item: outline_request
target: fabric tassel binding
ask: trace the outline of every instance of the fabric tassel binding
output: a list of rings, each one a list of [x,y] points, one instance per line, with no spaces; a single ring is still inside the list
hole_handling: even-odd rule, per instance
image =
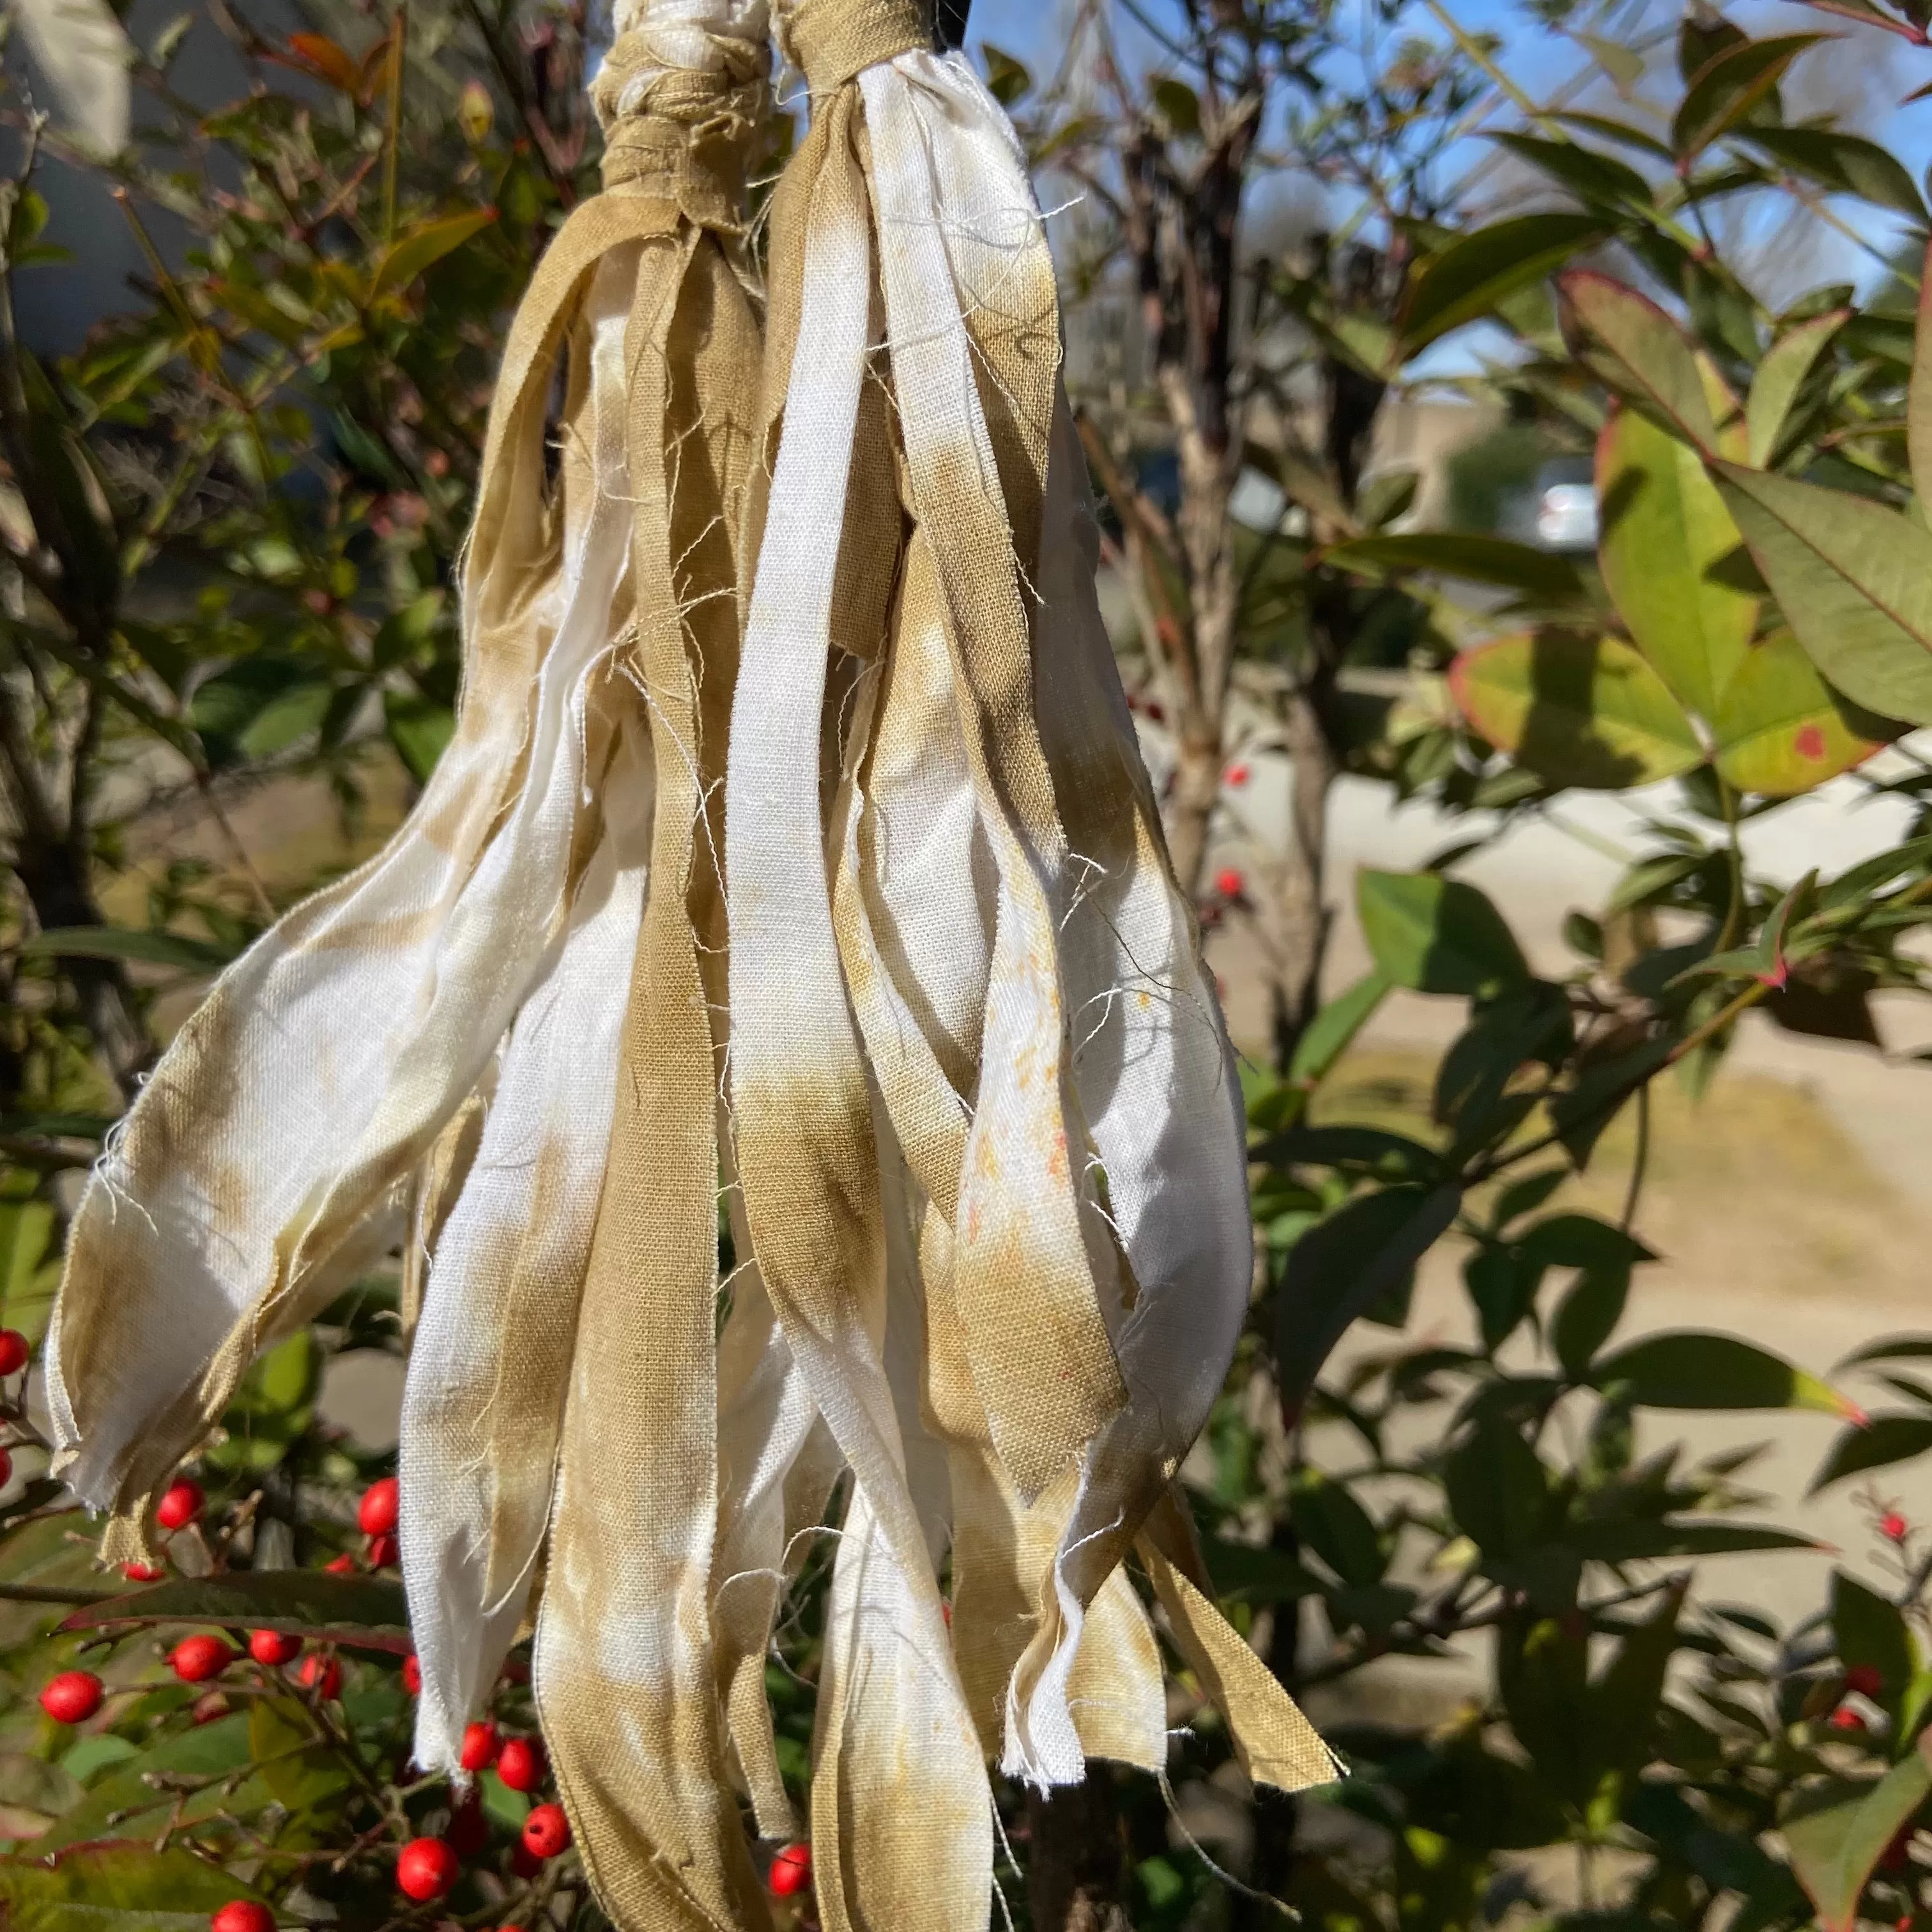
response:
[[[1001,110],[914,0],[805,0],[776,22],[812,117],[772,198],[765,300],[748,249],[746,170],[771,110],[765,0],[646,0],[631,6],[591,90],[606,138],[604,191],[571,213],[541,262],[507,339],[463,580],[464,688],[455,736],[410,818],[375,860],[294,909],[226,973],[166,1052],[82,1199],[46,1354],[60,1474],[110,1521],[103,1559],[146,1558],[156,1494],[216,1426],[248,1365],[400,1246],[411,1342],[400,1444],[401,1560],[422,1676],[416,1758],[450,1774],[512,1643],[532,1625],[538,1718],[592,1887],[623,1931],[769,1924],[748,1838],[795,1832],[764,1684],[774,1624],[801,1550],[842,1493],[818,1693],[810,1820],[820,1917],[832,1932],[984,1932],[992,1909],[996,1820],[988,1764],[1040,1787],[1078,1781],[1090,1756],[1160,1770],[1169,1746],[1160,1648],[1128,1555],[1253,1780],[1293,1791],[1335,1777],[1332,1755],[1211,1600],[1175,1475],[1219,1389],[1248,1304],[1252,1260],[1239,1085],[1095,603],[1094,508],[1062,386],[1054,269],[1020,147]],[[738,1263],[718,1279],[720,1189]]]

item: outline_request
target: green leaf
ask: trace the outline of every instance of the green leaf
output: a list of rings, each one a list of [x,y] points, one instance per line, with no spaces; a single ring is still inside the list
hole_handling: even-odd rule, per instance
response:
[[[1894,209],[1923,224],[1926,208],[1910,172],[1888,149],[1863,136],[1828,128],[1754,125],[1742,130],[1742,139],[1796,173],[1805,176],[1831,191],[1854,195],[1874,206]]]
[[[1929,242],[1921,268],[1921,280],[1907,403],[1907,442],[1909,463],[1914,491],[1922,512],[1932,503],[1932,242]]]
[[[1932,1416],[1892,1412],[1873,1416],[1867,1425],[1848,1426],[1834,1441],[1812,1484],[1810,1492],[1814,1494],[1849,1477],[1916,1458],[1932,1450]]]
[[[1319,1084],[1392,988],[1392,981],[1380,970],[1372,970],[1324,1006],[1297,1040],[1288,1070],[1288,1079],[1310,1088]]]
[[[103,1932],[206,1932],[211,1915],[222,1905],[236,1900],[260,1900],[262,1894],[182,1848],[158,1852],[150,1844],[108,1840],[70,1846],[48,1862],[32,1853],[0,1860],[0,1918],[11,1932],[80,1932],[98,1925]]]
[[[1800,795],[1864,761],[1897,733],[1896,727],[1852,705],[1831,689],[1792,633],[1781,629],[1754,643],[1738,663],[1711,720],[1717,744],[1716,766],[1726,780],[1739,791],[1780,797]]]
[[[1003,106],[1010,107],[1032,89],[1032,80],[1029,69],[1017,58],[990,43],[982,43],[980,52],[986,72],[988,90]]]
[[[1324,1580],[1283,1551],[1268,1546],[1252,1546],[1211,1536],[1202,1538],[1204,1556],[1217,1599],[1261,1604],[1287,1603],[1324,1592]]]
[[[164,1731],[137,1754],[112,1763],[92,1782],[84,1802],[62,1818],[36,1846],[38,1850],[83,1844],[110,1831],[130,1828],[150,1832],[169,1816],[175,1802],[165,1786],[166,1780],[187,1782],[189,1792],[182,1822],[193,1823],[226,1809],[237,1816],[269,1801],[266,1789],[258,1782],[247,1796],[223,1789],[232,1774],[247,1774],[250,1764],[248,1718],[232,1712],[187,1730]]]
[[[1776,1355],[1736,1336],[1708,1331],[1679,1330],[1644,1337],[1598,1364],[1592,1379],[1600,1389],[1619,1388],[1637,1406],[1663,1408],[1718,1410],[1804,1408],[1850,1418],[1859,1412],[1833,1388]]]
[[[1823,1932],[1853,1932],[1865,1883],[1899,1830],[1913,1816],[1932,1790],[1932,1770],[1925,1756],[1931,1732],[1875,1785],[1856,1798],[1786,1818],[1781,1826],[1793,1870],[1814,1906]]]
[[[1321,554],[1321,562],[1373,578],[1420,572],[1519,591],[1551,605],[1575,602],[1582,595],[1581,580],[1574,562],[1568,557],[1492,536],[1466,532],[1428,532],[1358,538],[1335,544]]]
[[[1506,922],[1486,896],[1474,886],[1432,873],[1394,873],[1364,869],[1357,875],[1358,909],[1365,938],[1378,968],[1398,986],[1430,993],[1472,995],[1529,979],[1529,969]]]
[[[1546,211],[1510,218],[1462,236],[1423,262],[1408,291],[1396,326],[1406,358],[1439,337],[1493,310],[1500,301],[1543,279],[1577,252],[1606,238],[1609,226],[1598,215],[1560,211]]]
[[[1330,1353],[1348,1326],[1407,1280],[1419,1258],[1454,1221],[1461,1200],[1460,1186],[1451,1184],[1432,1189],[1411,1184],[1381,1190],[1351,1199],[1304,1235],[1288,1254],[1277,1299],[1276,1373],[1284,1415],[1298,1414]]]
[[[1894,1700],[1910,1684],[1918,1670],[1914,1646],[1903,1616],[1896,1606],[1843,1571],[1834,1570],[1831,1585],[1831,1617],[1840,1660],[1848,1668],[1864,1666],[1876,1670],[1882,1682],[1881,1697]]]
[[[1671,145],[1681,164],[1693,160],[1711,143],[1738,126],[1771,93],[1795,58],[1824,37],[1808,33],[1741,43],[1719,54],[1702,68],[1686,92],[1673,121]]]
[[[1150,90],[1156,107],[1174,135],[1186,138],[1198,136],[1202,128],[1198,97],[1190,86],[1169,76],[1154,80]]]
[[[454,733],[454,716],[448,706],[417,694],[390,692],[384,694],[385,726],[389,737],[410,772],[419,784],[426,783]]]
[[[400,238],[384,252],[372,276],[368,299],[370,303],[405,290],[433,265],[497,220],[496,208],[486,208],[430,221]]]
[[[1664,1592],[1655,1612],[1625,1634],[1612,1659],[1591,1685],[1590,1702],[1594,1718],[1598,1749],[1604,1766],[1627,1778],[1634,1778],[1649,1761],[1671,1662],[1678,1646],[1678,1621],[1688,1582],[1682,1579]]]
[[[322,1354],[311,1332],[301,1330],[251,1364],[221,1421],[226,1439],[206,1453],[206,1460],[216,1468],[258,1477],[278,1466],[313,1420],[313,1405],[322,1384]]]
[[[1289,1498],[1290,1518],[1301,1540],[1347,1585],[1364,1586],[1380,1583],[1389,1562],[1373,1521],[1348,1490],[1313,1468],[1304,1468],[1298,1475]]]
[[[1631,1273],[1627,1265],[1584,1270],[1558,1305],[1550,1328],[1553,1350],[1567,1375],[1578,1381],[1585,1379],[1598,1350],[1620,1323],[1628,1299]]]
[[[249,1745],[254,1763],[275,1799],[293,1814],[326,1807],[352,1786],[352,1776],[337,1751],[319,1739],[316,1721],[304,1706],[293,1696],[262,1696],[251,1701],[249,1714]]]
[[[1565,1528],[1562,1539],[1588,1560],[1618,1564],[1641,1561],[1664,1561],[1728,1554],[1816,1549],[1815,1540],[1781,1528],[1723,1520],[1670,1521],[1644,1517],[1582,1520]]]
[[[1907,1333],[1882,1336],[1862,1345],[1842,1358],[1837,1366],[1840,1370],[1876,1361],[1932,1360],[1932,1336]],[[1911,842],[1924,848],[1916,857],[1932,856],[1932,838]],[[1880,872],[1859,890],[1873,890],[1886,882],[1886,875]],[[1856,872],[1864,872],[1866,867],[1854,868]]]
[[[1346,1124],[1296,1126],[1251,1150],[1253,1160],[1282,1164],[1320,1164],[1358,1174],[1370,1174],[1390,1179],[1420,1179],[1433,1175],[1441,1163],[1436,1151],[1409,1138],[1381,1130]]]
[[[441,624],[448,596],[441,588],[424,591],[392,614],[380,627],[371,644],[370,663],[373,670],[382,671],[407,662],[433,640]]]
[[[198,686],[190,703],[190,716],[212,764],[219,766],[275,757],[316,731],[333,695],[332,686],[300,659],[266,653],[242,659]]]
[[[220,970],[234,956],[233,948],[163,932],[100,927],[50,928],[25,941],[20,950],[23,956],[112,959],[174,968],[202,974]]]
[[[1750,584],[1737,581],[1737,564],[1744,560],[1742,537],[1696,451],[1634,409],[1615,410],[1600,438],[1596,464],[1601,520],[1600,558],[1606,587],[1638,646],[1680,701],[1708,720],[1750,643],[1760,601]]]
[[[1450,1455],[1444,1468],[1444,1489],[1456,1526],[1474,1540],[1487,1558],[1507,1558],[1534,1546],[1540,1541],[1550,1492],[1550,1474],[1533,1450],[1512,1426],[1492,1422],[1474,1430]]]
[[[1712,465],[1726,502],[1785,617],[1808,655],[1833,686],[1872,712],[1918,723],[1932,722],[1932,533],[1914,520],[1875,502],[1792,478],[1716,460]]]
[[[1448,676],[1450,694],[1474,730],[1553,786],[1618,790],[1672,776],[1703,760],[1704,749],[1688,717],[1643,656],[1617,639],[1547,631],[1506,635],[1461,653]]]
[[[1770,463],[1795,398],[1826,348],[1850,316],[1850,310],[1838,308],[1788,328],[1766,352],[1752,380],[1746,408],[1748,460],[1753,467],[1764,467]]]
[[[1574,353],[1620,393],[1646,408],[1694,445],[1706,450],[1716,447],[1718,431],[1708,388],[1692,344],[1677,324],[1657,304],[1609,275],[1588,270],[1571,270],[1559,278],[1559,313],[1565,338]]]
[[[1610,117],[1574,110],[1547,114],[1542,118],[1566,127],[1570,127],[1615,142],[1652,158],[1668,164],[1672,159],[1669,148],[1647,132]]]
[[[280,1570],[178,1579],[116,1596],[76,1611],[60,1625],[64,1631],[158,1623],[188,1623],[272,1629],[327,1642],[406,1655],[411,1648],[406,1610],[400,1585],[373,1577],[336,1576],[319,1571]]]
[[[1616,212],[1627,206],[1648,207],[1652,199],[1648,182],[1637,170],[1615,158],[1568,141],[1552,140],[1520,133],[1503,133],[1488,137],[1520,158],[1534,166],[1583,200]]]

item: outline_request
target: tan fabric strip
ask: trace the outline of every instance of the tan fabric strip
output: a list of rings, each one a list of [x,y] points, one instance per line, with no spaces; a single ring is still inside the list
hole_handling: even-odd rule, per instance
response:
[[[706,545],[698,532],[730,530],[748,437],[731,422],[752,387],[758,331],[737,278],[706,234],[686,229],[669,273],[642,275],[631,339],[638,675],[655,720],[659,789],[651,880],[625,1044],[610,1169],[584,1294],[538,1647],[537,1692],[560,1785],[599,1899],[625,1932],[662,1924],[759,1925],[766,1915],[724,1768],[724,1730],[709,1654],[710,1561],[716,1514],[715,1052],[694,924],[712,925],[712,875],[694,876],[694,830],[704,823],[705,762],[698,686],[722,614],[728,631],[736,572],[728,540]]]
[[[781,32],[787,55],[806,76],[808,89],[814,98],[826,96],[871,66],[914,49],[933,45],[931,8],[921,0],[806,0],[782,16]]]

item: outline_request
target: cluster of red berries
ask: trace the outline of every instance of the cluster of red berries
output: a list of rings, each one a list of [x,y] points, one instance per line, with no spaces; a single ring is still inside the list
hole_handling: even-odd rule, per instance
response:
[[[404,1846],[398,1856],[395,1871],[396,1886],[410,1899],[421,1902],[441,1898],[453,1886],[460,1873],[460,1856],[481,1850],[488,1834],[479,1806],[473,1798],[454,1809],[445,1836],[417,1838]],[[520,1840],[519,1868],[527,1872],[563,1853],[572,1840],[568,1821],[560,1804],[547,1802],[532,1807],[524,1821]]]

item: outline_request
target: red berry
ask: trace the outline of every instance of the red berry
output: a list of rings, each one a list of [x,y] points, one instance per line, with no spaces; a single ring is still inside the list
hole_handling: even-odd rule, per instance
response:
[[[314,1690],[323,1700],[334,1700],[340,1696],[343,1679],[341,1664],[335,1656],[313,1652],[304,1659],[298,1678],[304,1688]]]
[[[398,1563],[400,1553],[398,1540],[393,1534],[382,1533],[368,1538],[366,1555],[368,1566],[372,1570],[393,1568]]]
[[[542,1870],[544,1862],[528,1851],[520,1839],[512,1848],[511,1871],[516,1878],[528,1880],[536,1876]]]
[[[534,1739],[513,1738],[502,1743],[496,1766],[498,1774],[505,1785],[510,1789],[525,1794],[535,1790],[542,1784],[546,1768],[542,1744]]]
[[[1249,766],[1244,763],[1238,762],[1228,766],[1224,774],[1225,782],[1231,788],[1239,788],[1248,784],[1250,775]]]
[[[523,1845],[536,1857],[546,1860],[559,1856],[571,1843],[570,1826],[561,1805],[547,1802],[534,1807],[526,1818],[521,1835]]]
[[[1886,1512],[1881,1519],[1879,1526],[1881,1534],[1893,1542],[1904,1542],[1910,1534],[1910,1526],[1903,1515],[1894,1510]]]
[[[274,1932],[275,1918],[269,1906],[254,1900],[235,1900],[223,1906],[210,1920],[210,1932]]]
[[[768,1875],[769,1889],[776,1896],[789,1897],[803,1892],[811,1883],[812,1859],[809,1846],[795,1843],[782,1848],[772,1859]]]
[[[364,1492],[358,1504],[358,1525],[366,1535],[377,1535],[394,1532],[398,1520],[398,1481],[394,1477],[386,1477],[371,1484]]]
[[[0,1486],[3,1486],[10,1478],[13,1465],[10,1454],[3,1448],[0,1448]]]
[[[1870,1697],[1877,1697],[1882,1689],[1882,1676],[1878,1668],[1869,1664],[1850,1666],[1845,1672],[1845,1687],[1847,1690]]]
[[[357,1568],[356,1560],[350,1553],[343,1552],[322,1565],[325,1573],[339,1575],[353,1574]]]
[[[1214,882],[1216,890],[1225,898],[1232,899],[1240,897],[1244,890],[1245,882],[1244,874],[1238,868],[1228,866],[1217,872]]]
[[[170,1654],[170,1664],[176,1676],[184,1682],[193,1683],[205,1682],[218,1676],[235,1660],[236,1654],[222,1639],[209,1635],[195,1635],[182,1640]]]
[[[489,1840],[490,1828],[479,1801],[474,1796],[454,1808],[446,1832],[446,1840],[460,1856],[472,1856],[484,1850]]]
[[[396,1880],[398,1888],[410,1898],[423,1902],[440,1897],[449,1890],[459,1874],[458,1854],[446,1840],[439,1838],[420,1838],[406,1845],[397,1857]]]
[[[57,1675],[43,1688],[39,1700],[44,1712],[57,1723],[65,1725],[77,1724],[94,1714],[100,1708],[105,1694],[101,1680],[91,1672],[74,1670]]]
[[[1846,1732],[1861,1732],[1865,1728],[1862,1716],[1849,1706],[1841,1704],[1833,1711],[1828,1720],[1829,1725],[1834,1730]]]
[[[18,1330],[9,1328],[0,1330],[0,1377],[10,1376],[26,1366],[30,1358],[30,1348],[26,1337]]]
[[[171,1532],[184,1528],[199,1518],[205,1504],[205,1495],[199,1484],[183,1479],[173,1484],[164,1493],[156,1508],[156,1519],[161,1526]]]
[[[496,1760],[501,1745],[499,1735],[494,1726],[486,1722],[473,1722],[466,1726],[460,1747],[460,1762],[464,1770],[475,1772],[488,1768]]]
[[[411,1696],[419,1696],[422,1685],[422,1675],[418,1658],[412,1652],[404,1659],[401,1671],[402,1682],[406,1690]]]
[[[130,1561],[122,1565],[124,1578],[130,1582],[145,1583],[161,1580],[167,1574],[164,1567],[153,1565],[136,1561]]]
[[[248,1644],[250,1654],[257,1662],[270,1667],[286,1665],[302,1652],[302,1640],[292,1634],[267,1630],[256,1630],[250,1633]]]

